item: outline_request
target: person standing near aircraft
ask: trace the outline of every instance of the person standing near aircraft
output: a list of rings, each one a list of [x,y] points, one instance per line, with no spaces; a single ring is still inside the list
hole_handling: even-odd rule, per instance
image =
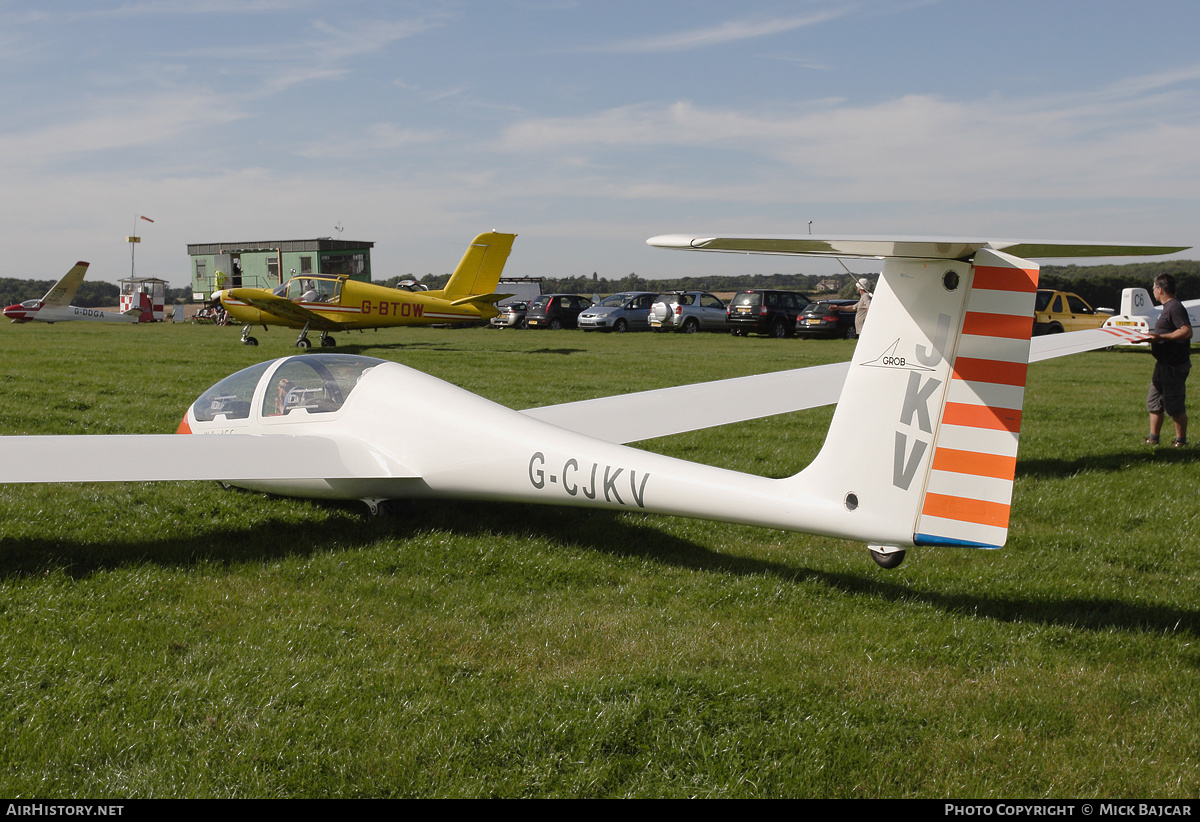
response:
[[[1185,383],[1190,367],[1190,347],[1193,334],[1187,313],[1175,295],[1176,283],[1174,275],[1164,273],[1156,276],[1153,287],[1153,296],[1163,307],[1150,338],[1151,350],[1156,362],[1147,399],[1150,433],[1144,440],[1144,444],[1157,445],[1165,414],[1171,416],[1175,429],[1174,447],[1184,447],[1187,441],[1187,417],[1185,405],[1186,389]]]
[[[855,327],[856,337],[861,336],[872,297],[870,291],[870,282],[865,278],[860,278],[856,283],[859,299],[855,304],[837,307],[839,311],[855,311]]]

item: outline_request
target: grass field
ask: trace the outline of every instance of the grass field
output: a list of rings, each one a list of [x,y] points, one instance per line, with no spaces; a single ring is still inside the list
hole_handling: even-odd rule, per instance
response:
[[[14,797],[555,796],[854,797],[1196,797],[1200,792],[1200,528],[1198,450],[1143,449],[1148,354],[1110,350],[1031,366],[1009,542],[1003,551],[913,550],[899,570],[881,571],[858,544],[798,534],[639,514],[469,502],[422,502],[395,519],[367,520],[360,506],[274,498],[203,483],[2,487],[0,493],[0,795]],[[0,434],[170,433],[193,398],[222,376],[256,361],[293,353],[294,332],[272,329],[256,349],[240,346],[233,328],[0,325]],[[398,329],[342,336],[338,349],[400,361],[517,408],[847,359],[854,343],[673,335]],[[831,411],[822,409],[644,444],[662,453],[774,476],[794,474],[819,450]]]

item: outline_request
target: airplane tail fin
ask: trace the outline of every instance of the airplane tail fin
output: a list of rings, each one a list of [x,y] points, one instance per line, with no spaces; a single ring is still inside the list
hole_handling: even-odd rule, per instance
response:
[[[90,264],[80,261],[75,264],[66,275],[59,280],[46,294],[42,300],[43,307],[64,307],[70,304],[76,293]]]
[[[1149,293],[1144,288],[1126,288],[1122,290],[1120,314],[1124,316],[1149,316],[1153,314],[1154,304]]]
[[[477,235],[466,251],[442,293],[444,298],[452,301],[495,292],[516,235],[493,232]]]
[[[825,443],[814,462],[795,478],[805,493],[824,497],[838,520],[849,527],[839,533],[894,549],[915,545],[952,545],[998,548],[1006,542],[1039,266],[993,249],[980,249],[971,263],[949,259],[887,259]]]

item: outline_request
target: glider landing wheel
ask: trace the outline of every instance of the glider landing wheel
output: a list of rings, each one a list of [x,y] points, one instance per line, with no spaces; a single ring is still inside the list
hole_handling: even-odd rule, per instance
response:
[[[885,553],[873,549],[869,549],[869,553],[876,564],[885,569],[893,569],[899,566],[903,561],[906,555],[906,551],[902,550]]]
[[[258,341],[254,336],[249,336],[242,339],[243,345],[254,346],[258,346]]]
[[[298,339],[294,347],[301,349],[309,349],[311,346],[311,341],[305,337],[301,337],[303,338]]]

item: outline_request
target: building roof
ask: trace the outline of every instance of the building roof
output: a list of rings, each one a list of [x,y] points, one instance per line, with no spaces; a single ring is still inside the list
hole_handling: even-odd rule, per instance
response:
[[[317,251],[348,251],[373,248],[374,242],[339,240],[326,237],[304,240],[236,242],[188,244],[188,252],[190,256],[197,256],[230,253],[241,253],[275,251],[290,252]]]

